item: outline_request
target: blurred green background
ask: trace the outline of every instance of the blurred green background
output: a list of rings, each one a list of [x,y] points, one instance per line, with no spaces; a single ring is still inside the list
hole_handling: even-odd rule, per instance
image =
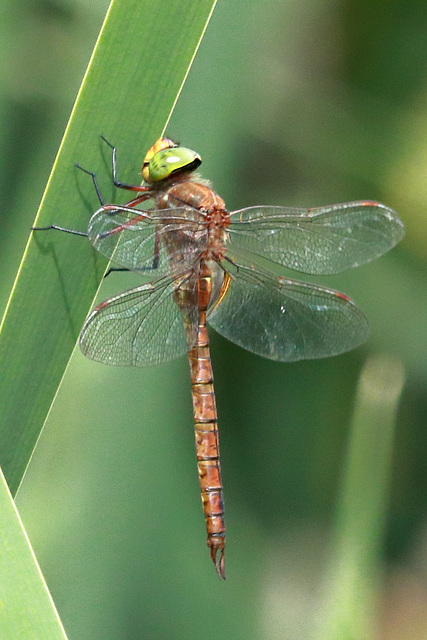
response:
[[[288,364],[273,363],[243,351],[212,333],[212,351],[218,406],[228,534],[226,584],[217,580],[207,553],[195,463],[188,365],[184,358],[156,368],[137,370],[107,368],[87,360],[76,350],[16,501],[70,640],[231,638],[304,640],[313,636],[336,530],[336,507],[339,499],[358,379],[368,357],[383,352],[404,366],[406,381],[398,411],[385,517],[376,573],[376,639],[385,640],[427,638],[427,268],[427,6],[424,1],[326,1],[220,0],[166,133],[203,155],[203,175],[211,179],[230,210],[253,204],[311,206],[361,199],[377,199],[398,210],[407,228],[407,237],[397,249],[373,264],[321,281],[352,296],[368,315],[371,331],[369,342],[354,352],[326,360]],[[4,308],[62,134],[108,4],[105,0],[4,0],[0,9],[0,112],[1,130],[0,303]],[[102,299],[132,285],[132,276],[116,273],[103,284]],[[127,170],[126,151],[117,139],[119,164]],[[135,142],[138,146],[138,125],[135,121]]]

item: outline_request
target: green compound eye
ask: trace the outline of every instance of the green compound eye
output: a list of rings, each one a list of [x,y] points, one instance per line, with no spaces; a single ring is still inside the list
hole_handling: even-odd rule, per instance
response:
[[[201,157],[195,152],[189,149],[181,147],[174,147],[176,148],[165,149],[158,152],[151,159],[148,166],[148,180],[151,182],[158,182],[169,178],[174,174],[181,172],[190,172],[195,170],[201,163]]]

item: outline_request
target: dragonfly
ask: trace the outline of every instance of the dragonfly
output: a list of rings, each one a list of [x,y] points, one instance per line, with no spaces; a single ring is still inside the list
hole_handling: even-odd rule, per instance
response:
[[[279,267],[313,275],[335,274],[374,260],[395,246],[404,236],[404,226],[395,210],[375,201],[365,200],[308,209],[279,206],[252,206],[229,212],[223,200],[197,172],[202,161],[198,153],[162,136],[148,151],[143,162],[141,185],[127,184],[117,179],[116,148],[103,137],[112,150],[112,179],[115,186],[135,192],[135,197],[124,205],[104,203],[95,173],[82,169],[91,176],[101,205],[90,219],[87,233],[52,225],[34,230],[54,229],[88,237],[94,248],[116,265],[116,270],[132,270],[144,277],[141,285],[110,298],[95,307],[84,322],[79,338],[80,350],[89,358],[108,365],[131,366],[157,365],[187,353],[189,359],[198,474],[210,555],[220,578],[225,579],[225,521],[216,406],[207,322],[221,335],[253,353],[280,362],[329,357],[351,350],[365,341],[368,335],[368,324],[364,314],[348,296],[335,290],[276,274]]]

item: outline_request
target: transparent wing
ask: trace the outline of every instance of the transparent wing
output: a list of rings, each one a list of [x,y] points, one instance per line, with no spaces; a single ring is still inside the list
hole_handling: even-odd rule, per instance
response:
[[[368,326],[365,316],[349,298],[333,290],[276,276],[267,272],[240,266],[231,272],[231,265],[222,265],[230,272],[231,280],[229,288],[223,299],[208,317],[209,323],[220,334],[244,348],[259,355],[278,361],[292,361],[325,357],[335,355],[354,348],[364,341],[368,335]]]
[[[153,271],[157,277],[190,269],[204,249],[207,239],[206,225],[202,222],[189,218],[195,216],[195,211],[190,208],[180,208],[157,210],[139,210],[128,206],[104,205],[90,219],[88,229],[89,240],[100,253],[122,267],[137,271]]]
[[[195,343],[198,323],[198,308],[193,304],[196,294],[197,279],[184,277],[179,280],[170,278],[144,285],[122,293],[103,302],[94,309],[87,318],[80,333],[79,343],[83,354],[89,358],[105,364],[128,366],[146,366],[168,361],[184,354]],[[186,300],[185,310],[181,311],[178,300],[182,303]]]
[[[262,257],[295,270],[310,274],[333,274],[365,263],[375,259],[392,248],[404,236],[404,227],[396,212],[382,204],[371,201],[360,201],[326,206],[312,209],[302,209],[276,206],[266,207],[251,207],[233,212],[231,216],[229,248],[231,258],[233,249],[253,255]]]

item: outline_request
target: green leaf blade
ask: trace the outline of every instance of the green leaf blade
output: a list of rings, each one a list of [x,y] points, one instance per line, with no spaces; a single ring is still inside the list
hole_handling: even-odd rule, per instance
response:
[[[66,640],[65,633],[33,553],[9,492],[4,478],[0,470],[0,508],[2,515],[0,526],[0,564],[2,571],[2,578],[0,582],[0,601],[1,605],[0,626],[0,637],[18,640],[37,640],[41,638],[45,640]]]

